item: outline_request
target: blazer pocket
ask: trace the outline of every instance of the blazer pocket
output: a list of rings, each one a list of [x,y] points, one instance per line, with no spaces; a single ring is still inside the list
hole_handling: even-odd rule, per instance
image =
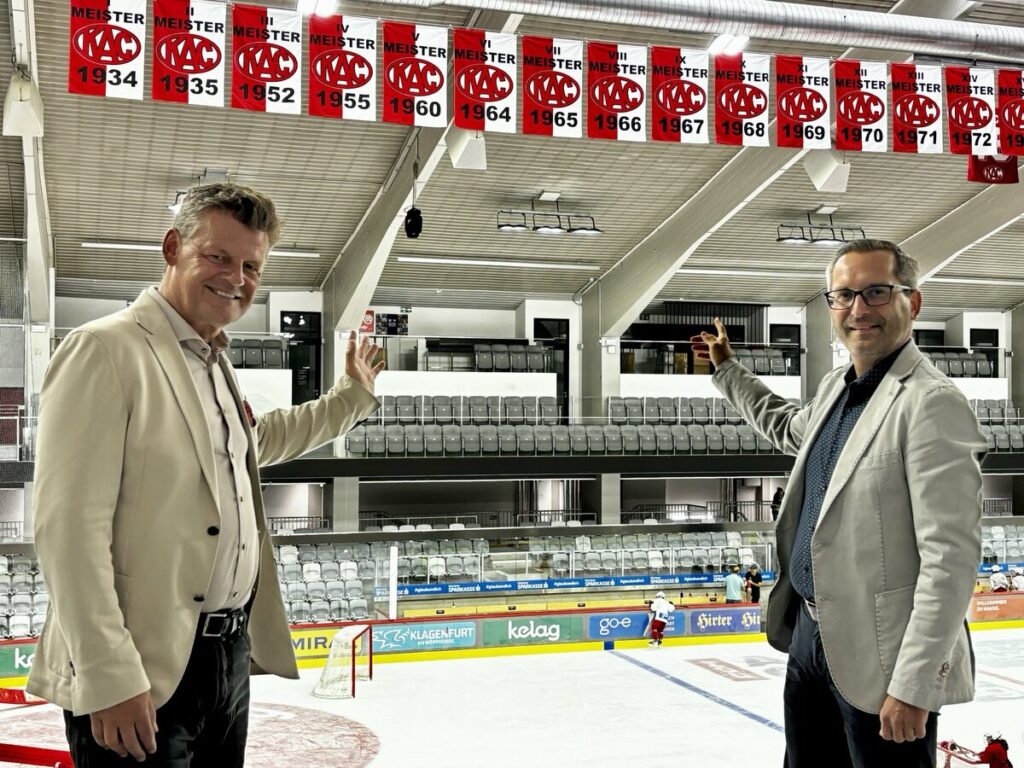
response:
[[[893,450],[864,456],[860,461],[858,465],[858,469],[867,469],[903,465],[902,454],[900,449]]]
[[[897,659],[913,607],[916,584],[911,584],[904,587],[875,594],[875,609],[877,644],[882,671],[887,679],[892,677]]]

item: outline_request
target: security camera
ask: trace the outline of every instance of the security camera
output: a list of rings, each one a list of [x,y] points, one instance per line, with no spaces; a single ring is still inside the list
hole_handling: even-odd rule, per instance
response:
[[[404,225],[407,238],[413,239],[418,238],[422,231],[423,223],[421,211],[415,207],[411,207],[407,212],[405,218]]]

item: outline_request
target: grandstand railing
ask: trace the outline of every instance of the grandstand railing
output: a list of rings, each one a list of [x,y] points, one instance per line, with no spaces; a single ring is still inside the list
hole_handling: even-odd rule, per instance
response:
[[[1012,498],[988,498],[983,500],[983,516],[990,517],[1013,516],[1013,502]]]
[[[273,534],[300,530],[311,531],[324,531],[329,530],[329,523],[328,518],[312,516],[278,516],[266,518],[267,526]]]
[[[499,520],[503,528],[510,516],[514,515],[514,526],[545,525],[564,525],[571,522],[576,522],[592,524],[597,524],[597,518],[595,514],[577,509],[567,510],[535,510],[520,512],[513,512],[505,511],[499,512]]]
[[[766,522],[772,520],[771,501],[710,501],[707,506],[714,515],[715,522]]]
[[[383,531],[385,526],[398,526],[399,530],[413,530],[422,525],[430,525],[431,529],[440,530],[448,529],[452,524],[475,527],[479,527],[479,515],[439,515],[407,516],[397,516],[384,513],[360,515],[360,529],[373,532],[377,530]]]
[[[642,523],[646,520],[655,520],[659,523],[680,523],[687,522],[702,523],[715,522],[713,515],[707,506],[688,504],[644,504],[633,506],[626,515],[626,522]]]

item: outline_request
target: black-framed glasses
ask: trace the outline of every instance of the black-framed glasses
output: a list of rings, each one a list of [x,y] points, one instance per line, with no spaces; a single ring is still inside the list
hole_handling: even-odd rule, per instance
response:
[[[858,295],[862,297],[865,304],[869,306],[881,306],[890,304],[894,290],[909,292],[916,290],[908,286],[887,284],[883,285],[871,285],[864,289],[857,291],[850,289],[839,289],[825,292],[824,296],[831,309],[846,309],[852,307]]]

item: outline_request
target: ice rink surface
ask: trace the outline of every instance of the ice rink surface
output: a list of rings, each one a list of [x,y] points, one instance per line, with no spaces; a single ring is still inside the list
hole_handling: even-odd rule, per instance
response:
[[[247,765],[298,768],[408,768],[522,768],[545,765],[587,768],[736,765],[751,768],[782,765],[782,698],[785,657],[761,642],[492,657],[376,665],[374,682],[361,682],[356,700],[322,700],[309,695],[321,670],[304,670],[298,682],[262,676],[253,679],[253,704]],[[938,736],[981,749],[985,732],[998,731],[1009,741],[1011,757],[1024,753],[1024,630],[991,630],[973,634],[978,664],[976,702],[943,708]],[[0,715],[0,741],[60,747],[63,724],[55,707],[9,709]]]

